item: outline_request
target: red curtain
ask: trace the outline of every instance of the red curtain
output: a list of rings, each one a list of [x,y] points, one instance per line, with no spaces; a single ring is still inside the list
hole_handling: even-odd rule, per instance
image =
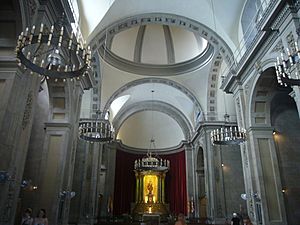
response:
[[[187,202],[186,179],[186,167],[185,152],[183,149],[183,151],[176,153],[168,155],[164,155],[163,158],[169,160],[170,162],[170,169],[166,176],[165,185],[165,192],[166,202],[170,204],[170,209],[171,213],[175,213],[177,215],[178,213],[182,213],[186,214],[187,212]]]
[[[117,150],[116,159],[115,179],[114,196],[113,211],[114,215],[120,215],[124,213],[130,214],[130,204],[135,201],[135,177],[133,169],[135,159],[138,159],[144,156],[144,155],[133,154],[125,152],[121,150]],[[170,204],[170,212],[174,214],[182,213],[186,214],[187,210],[186,178],[186,171],[185,154],[184,150],[177,153],[166,155],[161,156],[162,159],[168,159],[170,162],[170,169],[167,173],[165,183],[165,194],[166,202]]]

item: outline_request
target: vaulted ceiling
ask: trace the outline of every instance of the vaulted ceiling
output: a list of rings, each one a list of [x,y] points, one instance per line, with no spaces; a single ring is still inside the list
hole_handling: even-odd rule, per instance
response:
[[[155,138],[156,148],[171,148],[178,145],[182,141],[188,141],[192,136],[199,121],[212,119],[221,120],[226,112],[234,117],[235,111],[232,102],[232,96],[225,96],[219,88],[221,81],[220,75],[226,73],[228,67],[232,62],[233,53],[238,47],[241,34],[240,18],[245,1],[237,0],[224,1],[212,0],[163,0],[96,0],[78,0],[81,28],[83,35],[91,46],[95,57],[99,58],[99,73],[101,77],[101,109],[110,111],[111,115],[110,119],[116,128],[118,138],[126,145],[137,148],[149,148],[150,138]]]

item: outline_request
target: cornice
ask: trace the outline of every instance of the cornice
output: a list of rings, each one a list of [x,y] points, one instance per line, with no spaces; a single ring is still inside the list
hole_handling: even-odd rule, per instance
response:
[[[133,62],[115,57],[110,51],[105,51],[105,60],[117,67],[122,66],[122,69],[128,71],[138,74],[157,75],[175,75],[179,73],[183,73],[194,70],[197,66],[199,69],[199,65],[207,63],[211,58],[213,50],[220,53],[228,65],[232,65],[232,51],[223,39],[219,35],[209,28],[198,22],[182,16],[172,14],[156,13],[147,13],[121,19],[105,28],[92,39],[90,43],[93,52],[98,51],[102,56],[104,53],[104,45],[106,41],[110,42],[113,37],[118,33],[136,26],[141,26],[151,24],[156,24],[172,26],[176,26],[190,31],[197,35],[202,37],[208,41],[208,47],[206,51],[207,55],[205,56],[197,57],[187,62],[167,65],[166,67],[158,65],[149,65],[135,64]],[[167,70],[165,72],[161,69]]]
[[[190,144],[187,142],[183,141],[178,145],[173,147],[167,148],[155,149],[154,148],[152,153],[162,155],[166,155],[175,153],[183,151],[186,147],[190,147]],[[124,144],[123,144],[121,140],[114,141],[116,148],[129,153],[136,154],[146,154],[149,150],[150,149],[146,149],[131,147]]]
[[[153,78],[148,78],[138,79],[128,83],[121,87],[116,91],[111,96],[106,103],[103,111],[107,111],[114,100],[124,92],[129,89],[135,86],[148,83],[155,83],[164,84],[172,87],[175,88],[185,94],[193,103],[196,110],[201,111],[203,112],[202,108],[199,102],[193,93],[188,89],[182,85],[174,81],[168,79],[151,77]]]

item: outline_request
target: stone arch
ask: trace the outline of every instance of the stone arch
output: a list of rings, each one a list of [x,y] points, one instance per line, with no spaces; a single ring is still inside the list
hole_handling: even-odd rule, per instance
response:
[[[168,79],[160,78],[144,78],[142,79],[135,80],[133,81],[128,83],[121,87],[116,91],[113,94],[108,100],[105,105],[103,109],[103,111],[107,111],[114,100],[122,93],[132,87],[143,84],[148,83],[158,83],[168,85],[177,89],[186,95],[193,103],[195,107],[195,110],[199,112],[203,112],[202,108],[199,102],[192,92],[190,92],[187,88],[180,84],[174,81]]]
[[[232,51],[223,39],[216,33],[205,25],[193,20],[179,15],[158,13],[149,13],[145,14],[142,14],[135,16],[122,19],[110,25],[97,34],[90,42],[93,51],[98,51],[103,59],[104,51],[105,53],[105,60],[110,64],[122,70],[138,74],[151,75],[174,75],[184,73],[195,69],[202,65],[206,64],[211,58],[213,51],[221,52],[220,53],[224,58],[227,65],[232,65],[233,63]],[[156,24],[177,26],[188,30],[206,39],[209,44],[204,55],[200,54],[200,55],[184,63],[162,66],[155,65],[155,66],[145,64],[137,63],[122,59],[113,54],[106,46],[110,46],[113,36],[118,33],[135,26],[147,25],[148,24]],[[206,58],[206,60],[202,60]]]
[[[159,101],[144,101],[140,102],[129,105],[121,110],[114,119],[113,124],[117,135],[120,128],[127,118],[128,118],[134,114],[143,111],[156,111],[161,112],[166,114],[172,118],[178,123],[182,130],[184,134],[186,140],[190,140],[191,136],[192,138],[193,130],[192,125],[190,124],[188,119],[187,119],[183,113],[173,106],[167,103]]]
[[[299,222],[300,217],[297,213],[300,209],[299,203],[300,199],[298,192],[300,184],[300,175],[299,173],[300,167],[299,163],[300,159],[300,153],[299,149],[300,141],[299,137],[300,121],[296,104],[294,100],[288,92],[280,92],[275,95],[271,102],[271,109],[270,113],[271,119],[271,124],[274,129],[273,140],[274,138],[276,152],[278,160],[282,189],[288,194],[284,195],[284,200],[288,224],[293,224]]]
[[[253,84],[252,90],[250,95],[249,106],[249,126],[271,126],[270,115],[270,103],[276,91],[277,83],[275,70],[274,66],[270,65],[271,61],[265,66],[265,70],[258,74]]]

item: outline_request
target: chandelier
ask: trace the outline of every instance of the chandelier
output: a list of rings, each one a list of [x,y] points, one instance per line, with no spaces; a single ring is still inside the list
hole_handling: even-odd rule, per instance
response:
[[[277,62],[275,62],[275,65],[277,80],[279,84],[285,87],[289,86],[293,86],[295,85],[300,86],[300,82],[297,70],[297,65],[300,65],[300,53],[299,49],[298,44],[299,43],[295,42],[295,51],[291,52],[289,48],[287,48],[287,54],[281,53],[281,57],[277,57]],[[291,77],[292,73],[295,69],[295,76],[296,80]]]
[[[237,126],[232,126],[226,125],[224,126],[219,128],[212,131],[211,132],[211,140],[212,144],[217,145],[235,145],[240,144],[246,141],[246,130]],[[224,115],[225,121],[225,123],[229,121],[229,115],[227,114]]]
[[[170,161],[168,160],[152,156],[152,152],[150,150],[152,145],[153,146],[155,147],[155,140],[152,138],[150,141],[150,147],[148,151],[146,156],[140,159],[135,160],[134,165],[134,169],[137,170],[143,171],[148,170],[161,171],[165,171],[169,170],[170,166]]]
[[[42,23],[38,26],[33,25],[31,29],[27,28],[19,35],[16,48],[17,60],[18,65],[29,69],[31,74],[35,73],[44,76],[48,79],[52,78],[56,81],[61,80],[65,82],[67,78],[75,79],[79,80],[81,76],[84,76],[90,70],[91,52],[90,47],[85,48],[85,44],[82,44],[77,38],[73,31],[69,35],[68,31],[64,25],[67,25],[64,14],[56,23],[49,28]]]
[[[110,113],[103,114],[99,109],[96,113],[97,117],[96,119],[80,119],[79,126],[79,137],[84,140],[87,141],[94,143],[92,142],[109,142],[113,140],[115,136],[114,131],[114,129],[109,120],[107,115]]]

